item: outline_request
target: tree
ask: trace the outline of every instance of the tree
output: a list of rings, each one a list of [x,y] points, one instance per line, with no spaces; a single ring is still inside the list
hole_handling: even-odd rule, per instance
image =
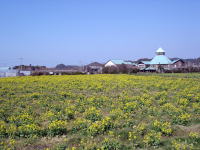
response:
[[[59,64],[54,68],[61,70],[65,69],[67,67],[63,64]]]

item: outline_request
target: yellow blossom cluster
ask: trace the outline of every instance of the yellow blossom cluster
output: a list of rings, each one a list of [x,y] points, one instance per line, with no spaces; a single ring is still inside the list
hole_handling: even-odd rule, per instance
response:
[[[35,149],[33,148],[62,149],[123,149],[198,149],[200,140],[199,134],[200,110],[200,74],[148,74],[126,75],[103,74],[101,75],[77,75],[55,76],[36,76],[22,77],[0,78],[0,149]]]

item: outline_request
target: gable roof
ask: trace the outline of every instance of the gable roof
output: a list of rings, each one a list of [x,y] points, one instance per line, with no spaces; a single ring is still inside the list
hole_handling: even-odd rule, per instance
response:
[[[170,63],[173,64],[175,63],[179,61],[185,62],[181,59],[177,59],[175,60],[174,60]]]
[[[117,65],[123,64],[127,64],[132,65],[135,64],[129,61],[119,60],[109,60],[112,62]]]
[[[87,65],[88,66],[103,66],[103,64],[96,62],[94,62]]]
[[[150,61],[141,61],[139,63],[138,61],[138,65],[140,63],[146,64],[144,65],[148,65],[152,62]]]

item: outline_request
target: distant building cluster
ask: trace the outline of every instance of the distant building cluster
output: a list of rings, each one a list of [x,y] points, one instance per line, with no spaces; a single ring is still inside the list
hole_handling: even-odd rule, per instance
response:
[[[35,66],[27,65],[29,66],[23,65],[18,65],[20,66],[10,67],[0,67],[0,77],[8,77],[23,76],[27,76],[32,75],[30,74],[34,71],[44,70],[48,69],[44,66]]]
[[[127,73],[148,72],[159,72],[159,73],[179,71],[184,72],[200,72],[200,58],[196,59],[187,59],[185,60],[177,58],[173,58],[171,59],[166,56],[166,51],[161,48],[160,48],[156,51],[156,55],[151,59],[140,59],[136,61],[126,60],[113,60],[113,59],[108,61],[104,64],[98,62],[94,62],[84,66],[78,66],[70,65],[58,64],[56,67],[52,68],[48,68],[44,66],[21,65],[13,67],[0,67],[0,77],[11,77],[18,76],[39,75],[57,75],[78,74],[91,74],[112,73]]]
[[[0,67],[0,77],[8,77],[23,76],[27,76],[31,75],[31,71],[23,70],[19,70],[8,67]]]
[[[117,66],[118,65],[125,64],[129,66],[133,66],[141,71],[146,72],[146,71],[153,72],[157,71],[158,72],[164,72],[166,70],[170,70],[178,68],[184,68],[185,66],[185,62],[181,59],[176,59],[172,60],[168,58],[165,54],[166,52],[161,48],[160,48],[156,51],[156,55],[153,59],[149,60],[143,60],[136,62],[120,60],[112,60],[108,61],[105,65],[105,67]]]
[[[161,72],[159,73],[166,72],[171,72],[179,70],[183,70],[186,72],[198,71],[200,67],[199,68],[200,64],[198,65],[192,64],[190,60],[186,63],[183,59],[176,58],[170,59],[165,55],[167,53],[161,48],[159,48],[156,52],[156,54],[153,59],[143,59],[145,60],[140,59],[139,61],[114,60],[110,60],[104,64],[104,68],[113,68],[113,67],[121,69],[120,68],[123,70],[120,72],[123,72],[124,67],[125,67],[130,70],[128,72],[132,69],[136,69],[140,72]],[[196,69],[190,70],[192,69],[190,68],[198,68]],[[110,71],[114,71],[114,69]],[[102,70],[102,67],[101,69],[98,70]],[[123,67],[121,66],[124,65]]]
[[[130,66],[132,66],[139,69],[140,71],[145,72],[153,72],[157,71],[160,72],[164,72],[166,70],[171,70],[177,68],[184,68],[186,66],[184,61],[181,59],[176,59],[172,60],[168,58],[165,54],[166,52],[161,48],[160,48],[156,51],[156,55],[153,59],[149,60],[142,60],[133,62],[133,61],[115,60],[109,60],[105,65],[105,67],[109,67],[113,66],[117,67],[115,66],[123,64]]]

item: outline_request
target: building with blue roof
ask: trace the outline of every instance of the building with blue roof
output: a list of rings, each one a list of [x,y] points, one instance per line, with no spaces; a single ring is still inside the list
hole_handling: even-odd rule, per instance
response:
[[[116,67],[123,64],[128,65],[126,66],[136,67],[136,68],[141,70],[142,71],[151,71],[164,72],[164,70],[168,70],[177,69],[185,67],[185,62],[183,60],[179,59],[172,60],[165,55],[167,53],[161,48],[160,48],[156,50],[156,56],[153,57],[153,59],[141,59],[141,60],[137,62],[137,64],[132,61],[128,61],[117,59],[110,60],[103,66],[108,67],[112,67],[112,66]]]
[[[172,63],[172,61],[166,56],[165,55],[165,51],[161,48],[159,48],[156,52],[156,56],[151,60],[150,64],[153,65],[161,64],[162,65],[167,65]]]
[[[116,60],[112,59],[114,60],[109,60],[105,65],[105,67],[109,67],[114,66],[116,67],[118,65],[123,65],[121,64],[129,65],[136,66],[136,64],[130,61],[120,60]]]
[[[184,67],[184,63],[185,64],[183,60],[179,59],[173,60],[169,59],[165,54],[167,52],[161,48],[160,48],[156,51],[156,55],[152,60],[148,61],[141,61],[138,63],[138,67],[139,67],[141,71],[161,71],[161,72],[165,70],[170,70],[172,69]]]

